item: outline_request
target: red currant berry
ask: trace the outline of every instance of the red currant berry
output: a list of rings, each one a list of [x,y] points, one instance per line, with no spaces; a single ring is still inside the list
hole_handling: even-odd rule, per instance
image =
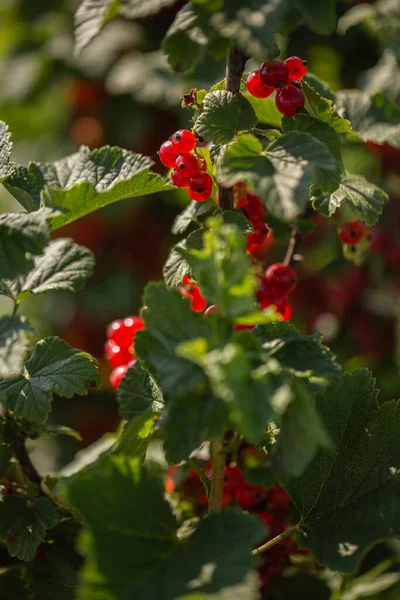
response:
[[[227,493],[234,494],[239,488],[243,488],[247,485],[241,470],[237,467],[226,466],[224,469],[224,481],[223,490]]]
[[[247,234],[248,244],[251,245],[258,245],[262,244],[267,233],[267,229],[263,221],[255,219],[251,221],[254,229],[254,231]]]
[[[133,351],[132,347],[128,348],[122,348],[111,340],[108,340],[105,345],[104,353],[106,358],[110,363],[113,368],[118,367],[122,365],[126,365],[132,360],[133,356]]]
[[[197,173],[199,168],[197,158],[192,154],[187,153],[183,153],[178,155],[175,162],[175,168],[182,173],[183,176],[188,179]]]
[[[243,508],[250,508],[256,505],[264,499],[265,499],[267,495],[267,491],[257,486],[248,486],[238,489],[235,494],[236,498]]]
[[[305,102],[303,91],[294,85],[286,85],[281,89],[277,92],[275,100],[276,106],[281,113],[286,116],[291,117],[296,116],[300,110],[304,108]]]
[[[123,377],[125,376],[128,369],[128,365],[121,365],[113,370],[110,376],[110,382],[113,388],[117,389]]]
[[[338,232],[340,240],[345,244],[352,245],[356,244],[364,237],[369,233],[369,229],[361,220],[356,220],[345,224],[340,228]]]
[[[272,304],[273,298],[273,293],[270,285],[268,280],[264,277],[257,276],[259,280],[259,287],[257,291],[257,299],[260,304],[262,308],[266,308]]]
[[[255,327],[255,325],[238,324],[234,324],[234,329],[238,331],[247,330],[253,330]]]
[[[144,321],[140,317],[134,316],[132,317],[128,317],[123,320],[114,320],[109,326],[107,330],[107,337],[121,347],[130,347],[136,332],[137,331],[145,328]]]
[[[189,179],[185,174],[176,168],[172,170],[171,174],[171,178],[173,182],[176,186],[180,188],[184,188],[189,186]]]
[[[202,296],[200,289],[196,284],[191,291],[190,290],[189,295],[191,299],[191,307],[194,312],[202,312],[207,307],[207,303],[206,299]]]
[[[165,141],[161,146],[158,154],[161,162],[165,167],[171,168],[175,167],[175,163],[178,153],[174,145],[171,141]]]
[[[175,147],[178,153],[187,153],[191,152],[194,148],[196,144],[196,139],[192,132],[185,129],[181,129],[172,136],[171,140]]]
[[[288,81],[289,73],[288,68],[283,60],[279,59],[275,59],[265,62],[261,65],[259,73],[262,81],[266,86],[274,88],[280,87],[285,85]]]
[[[273,87],[269,87],[264,84],[260,77],[260,74],[258,70],[256,70],[249,75],[247,81],[247,89],[251,95],[257,98],[267,98],[273,93],[274,89]]]
[[[271,305],[275,306],[276,312],[280,314],[285,321],[290,320],[292,314],[292,310],[290,304],[285,296],[278,297],[280,296],[275,296],[271,301]]]
[[[306,75],[307,71],[306,64],[302,59],[296,56],[293,56],[288,58],[285,62],[289,72],[289,81],[293,81],[302,79]]]
[[[290,292],[295,288],[297,281],[297,274],[292,268],[282,263],[275,263],[268,268],[265,274],[268,281],[274,294],[278,296],[282,296]]]
[[[281,487],[281,486],[277,485],[269,489],[268,494],[268,504],[278,510],[286,510],[290,503],[290,499],[286,491]]]
[[[207,200],[211,196],[212,188],[212,179],[208,173],[198,171],[194,176],[193,175],[190,179],[188,192],[190,197],[194,200],[201,202]]]

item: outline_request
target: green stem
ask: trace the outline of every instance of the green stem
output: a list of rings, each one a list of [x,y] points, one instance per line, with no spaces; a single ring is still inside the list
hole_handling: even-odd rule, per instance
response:
[[[259,547],[253,550],[252,553],[253,555],[257,555],[265,551],[266,551],[298,531],[302,523],[300,521],[299,523],[282,533],[275,537]]]
[[[223,453],[224,441],[223,437],[217,440],[211,441],[212,471],[211,488],[210,490],[208,506],[209,514],[221,511],[222,503],[224,476],[224,472],[226,459],[226,455]]]
[[[13,310],[11,314],[11,316],[15,316],[17,313],[19,307],[19,303],[18,302],[14,300],[14,305]]]
[[[209,478],[204,472],[197,464],[194,460],[189,458],[187,462],[188,466],[198,475],[202,482],[206,492],[207,496],[209,496],[210,492],[211,482]]]

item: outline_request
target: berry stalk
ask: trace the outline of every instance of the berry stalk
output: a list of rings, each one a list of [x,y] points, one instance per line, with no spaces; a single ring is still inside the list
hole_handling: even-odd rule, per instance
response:
[[[299,523],[280,534],[252,551],[252,555],[257,555],[262,553],[266,551],[285,539],[297,532],[300,527],[302,523],[300,521]]]
[[[226,90],[235,94],[239,93],[241,81],[245,67],[247,57],[235,46],[231,46],[227,59],[226,74]],[[218,195],[218,203],[220,208],[224,210],[231,210],[234,208],[233,195],[233,188],[227,188],[223,186],[219,186]]]

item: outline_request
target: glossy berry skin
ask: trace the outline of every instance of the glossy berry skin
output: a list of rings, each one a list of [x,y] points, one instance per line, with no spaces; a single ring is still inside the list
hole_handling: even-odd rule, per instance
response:
[[[190,153],[194,148],[196,144],[196,139],[192,132],[185,129],[181,129],[172,136],[171,140],[175,147],[178,153]]]
[[[267,491],[260,487],[256,486],[247,485],[246,487],[240,488],[236,491],[235,495],[237,500],[241,506],[245,509],[251,508],[256,505],[264,499],[267,495]]]
[[[132,360],[133,356],[133,352],[132,345],[130,348],[126,347],[121,347],[113,342],[112,340],[108,340],[105,345],[104,352],[106,358],[109,362],[113,368],[128,364]]]
[[[109,326],[107,330],[107,337],[121,347],[129,347],[132,343],[132,341],[137,331],[145,328],[144,321],[140,317],[134,316],[125,318],[124,320],[114,320]]]
[[[276,312],[282,316],[283,320],[287,321],[291,319],[292,314],[292,310],[290,305],[286,296],[274,296],[271,301],[270,305],[275,306]]]
[[[271,287],[272,291],[275,296],[283,296],[290,292],[295,288],[297,281],[297,276],[295,271],[290,267],[282,263],[275,263],[268,268],[265,273],[266,278]]]
[[[176,149],[174,145],[171,141],[165,141],[161,146],[158,154],[160,160],[163,165],[169,168],[174,168],[176,159],[179,153]]]
[[[279,59],[274,59],[263,63],[260,68],[259,72],[261,80],[265,85],[269,87],[276,88],[283,86],[288,82],[289,74],[288,68],[283,60]]]
[[[175,168],[181,172],[183,176],[189,179],[191,177],[197,173],[199,168],[197,158],[192,154],[187,153],[183,153],[178,155],[175,162]]]
[[[116,389],[118,388],[123,377],[125,376],[128,369],[128,365],[121,365],[113,370],[110,376],[110,382],[113,388]]]
[[[249,75],[247,81],[247,89],[251,95],[257,98],[267,98],[273,93],[274,89],[273,87],[269,87],[264,84],[260,77],[260,74],[258,70],[256,70]]]
[[[278,91],[275,100],[276,107],[284,116],[293,117],[295,116],[304,108],[305,102],[303,91],[294,85],[286,85]]]
[[[362,221],[356,220],[345,224],[340,228],[338,232],[341,242],[345,244],[352,245],[357,244],[364,237],[369,233],[369,229]]]
[[[186,177],[184,173],[179,170],[175,168],[171,172],[171,178],[173,182],[176,186],[180,188],[184,188],[189,186],[189,179],[191,178]]]
[[[190,197],[194,200],[201,202],[207,200],[211,196],[212,188],[212,179],[209,174],[204,172],[198,171],[195,175],[190,178],[188,192]]]
[[[289,81],[294,81],[302,79],[306,75],[307,71],[306,65],[304,63],[302,59],[296,56],[292,56],[285,61],[287,67],[289,72]]]
[[[203,312],[207,306],[207,301],[202,295],[199,287],[196,284],[190,292],[189,291],[189,295],[191,302],[191,309],[195,312]]]

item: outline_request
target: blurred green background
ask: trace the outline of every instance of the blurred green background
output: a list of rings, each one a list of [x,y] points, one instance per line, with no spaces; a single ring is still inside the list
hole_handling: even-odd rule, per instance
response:
[[[159,48],[163,36],[184,2],[178,0],[173,6],[153,17],[133,22],[118,19],[109,23],[78,59],[73,52],[73,16],[79,2],[71,0],[0,0],[0,118],[9,125],[14,143],[12,160],[25,165],[31,160],[54,160],[75,151],[80,146],[118,145],[154,157],[161,143],[181,126],[190,127],[191,112],[180,107],[180,95],[193,87],[206,88],[224,77],[224,62],[209,58],[186,77],[171,72]],[[35,443],[34,457],[44,471],[53,471],[71,460],[76,451],[93,442],[118,425],[115,395],[108,382],[110,370],[103,356],[106,326],[111,320],[139,313],[143,286],[151,279],[159,279],[170,246],[178,240],[169,232],[175,216],[187,205],[187,193],[177,192],[114,204],[57,232],[56,236],[71,237],[96,253],[96,272],[85,288],[76,295],[59,292],[25,300],[21,312],[30,318],[39,335],[58,334],[75,347],[87,350],[99,359],[103,380],[103,390],[86,398],[55,401],[52,419],[78,430],[84,441],[43,437]],[[346,166],[352,173],[360,173],[381,186],[391,197],[380,224],[373,230],[372,250],[361,269],[344,260],[336,232],[338,223],[315,216],[315,231],[305,236],[300,250],[305,260],[298,269],[300,281],[293,298],[293,322],[304,332],[322,331],[326,341],[349,371],[365,365],[375,372],[383,401],[398,396],[400,380],[398,365],[398,321],[400,285],[400,152],[388,147],[354,143],[343,149]],[[283,56],[297,55],[308,61],[308,69],[335,89],[357,87],[385,93],[396,103],[400,97],[398,51],[389,35],[378,35],[359,24],[344,35],[319,36],[302,27],[279,41]],[[283,258],[286,242],[282,241],[269,248],[263,258],[266,264]],[[21,209],[2,187],[0,201],[2,211]],[[339,17],[357,2],[338,2]],[[0,298],[0,312],[8,312],[9,304]]]

